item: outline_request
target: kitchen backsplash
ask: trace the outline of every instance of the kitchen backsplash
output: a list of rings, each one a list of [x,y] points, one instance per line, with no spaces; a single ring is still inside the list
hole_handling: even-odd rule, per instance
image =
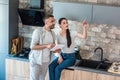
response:
[[[88,28],[88,35],[87,39],[82,39],[76,38],[75,40],[75,44],[79,46],[80,50],[80,54],[82,57],[83,58],[89,59],[100,60],[100,56],[99,52],[95,53],[94,52],[95,48],[99,47],[98,46],[102,47],[104,51],[103,50],[104,58],[107,58],[111,62],[116,61],[120,61],[120,26],[109,25],[105,24],[98,24],[100,25],[93,23],[95,24],[89,24],[87,30]],[[19,35],[25,36],[24,37],[24,47],[28,47],[30,46],[31,36],[34,29],[38,27],[30,26],[22,25],[21,21],[19,19]],[[70,29],[75,30],[79,32],[82,32],[82,29],[81,22],[69,20],[69,23]],[[52,8],[53,8],[52,4],[53,0],[46,0],[45,7],[46,13],[48,14],[52,14]],[[22,8],[29,8],[29,0],[20,0],[20,4],[19,7]],[[59,29],[59,27],[57,23],[54,30],[56,33]],[[104,0],[100,0],[102,1],[104,1]],[[109,1],[113,1],[111,0],[109,0]],[[91,0],[86,0],[89,1]],[[99,1],[101,1],[99,0],[97,0]],[[106,0],[107,2],[108,0]],[[118,0],[114,0],[116,1]]]

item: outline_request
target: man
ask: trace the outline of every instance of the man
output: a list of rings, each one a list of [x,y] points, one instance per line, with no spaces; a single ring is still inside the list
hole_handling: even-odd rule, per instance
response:
[[[54,47],[55,46],[54,41],[55,43],[55,35],[53,31],[50,30],[53,29],[55,25],[55,20],[53,15],[49,15],[47,16],[46,16],[45,20],[45,24],[43,28],[44,29],[36,29],[33,33],[30,47],[31,49],[30,56],[29,54],[30,66],[30,80],[45,80],[45,76],[47,72],[48,67],[50,60],[50,49]]]

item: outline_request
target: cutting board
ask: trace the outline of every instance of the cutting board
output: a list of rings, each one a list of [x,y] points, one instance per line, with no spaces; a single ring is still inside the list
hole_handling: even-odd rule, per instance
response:
[[[15,54],[23,49],[24,45],[24,39],[21,35],[20,37],[18,37],[14,39],[12,39],[12,46],[11,53],[14,54]]]
[[[109,69],[108,68],[108,72],[119,74],[120,74],[120,62],[113,62]]]

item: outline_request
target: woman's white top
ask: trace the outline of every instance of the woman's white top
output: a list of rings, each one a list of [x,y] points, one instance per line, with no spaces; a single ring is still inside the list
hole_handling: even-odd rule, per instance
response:
[[[65,35],[64,37],[60,35],[60,33],[57,34],[57,38],[58,44],[63,44],[65,46],[62,48],[62,52],[65,53],[69,53],[67,54],[75,52],[74,47],[75,49],[75,45],[74,41],[77,34],[77,31],[71,31],[70,29],[70,34],[72,43],[71,43],[70,47],[67,47],[67,40]]]

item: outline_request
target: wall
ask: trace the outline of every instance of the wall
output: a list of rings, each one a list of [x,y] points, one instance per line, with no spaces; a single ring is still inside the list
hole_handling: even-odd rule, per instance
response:
[[[9,29],[8,26],[8,8],[9,4],[8,6],[8,0],[1,0],[0,3],[0,18],[1,16],[0,21],[0,80],[5,80],[5,58],[8,52],[8,40],[9,42],[8,37],[9,36],[8,33],[9,32],[8,29]]]
[[[18,19],[17,12],[18,4],[18,0],[9,0],[11,1],[7,0],[0,0],[0,18],[1,16],[0,21],[0,80],[6,80],[5,77],[5,59],[8,54],[9,54],[11,47],[11,39],[18,36]]]
[[[96,53],[94,53],[94,49],[99,46],[101,46],[103,48],[104,52],[104,58],[106,58],[112,62],[115,61],[120,61],[120,45],[119,47],[120,43],[119,44],[120,36],[120,26],[111,25],[105,24],[101,24],[91,23],[93,24],[89,24],[88,29],[88,36],[86,40],[81,39],[77,38],[76,37],[75,44],[79,46],[81,50],[80,53],[83,59],[84,58],[91,59],[100,60],[100,56],[99,51]],[[37,27],[31,26],[33,27],[22,25],[20,21],[19,26],[19,31],[21,36],[22,34],[25,38],[25,39],[24,43],[25,42],[24,46],[27,47],[29,47],[30,39],[31,41],[31,37],[32,31]],[[78,32],[82,32],[81,22],[69,20],[70,28],[74,30],[77,30]],[[51,0],[47,0],[45,4],[45,9],[47,14],[52,14],[53,10],[53,1]],[[29,7],[29,5],[28,3],[27,5],[27,1],[25,5],[23,3],[25,2],[21,2],[20,7],[27,8]],[[57,32],[58,29],[59,31],[58,25],[56,25],[56,27],[54,31]],[[112,0],[113,4],[115,3]],[[94,1],[96,0],[92,0],[90,1]],[[105,0],[100,0],[103,1]],[[20,0],[22,1],[24,0]],[[29,0],[28,2],[29,4]]]

